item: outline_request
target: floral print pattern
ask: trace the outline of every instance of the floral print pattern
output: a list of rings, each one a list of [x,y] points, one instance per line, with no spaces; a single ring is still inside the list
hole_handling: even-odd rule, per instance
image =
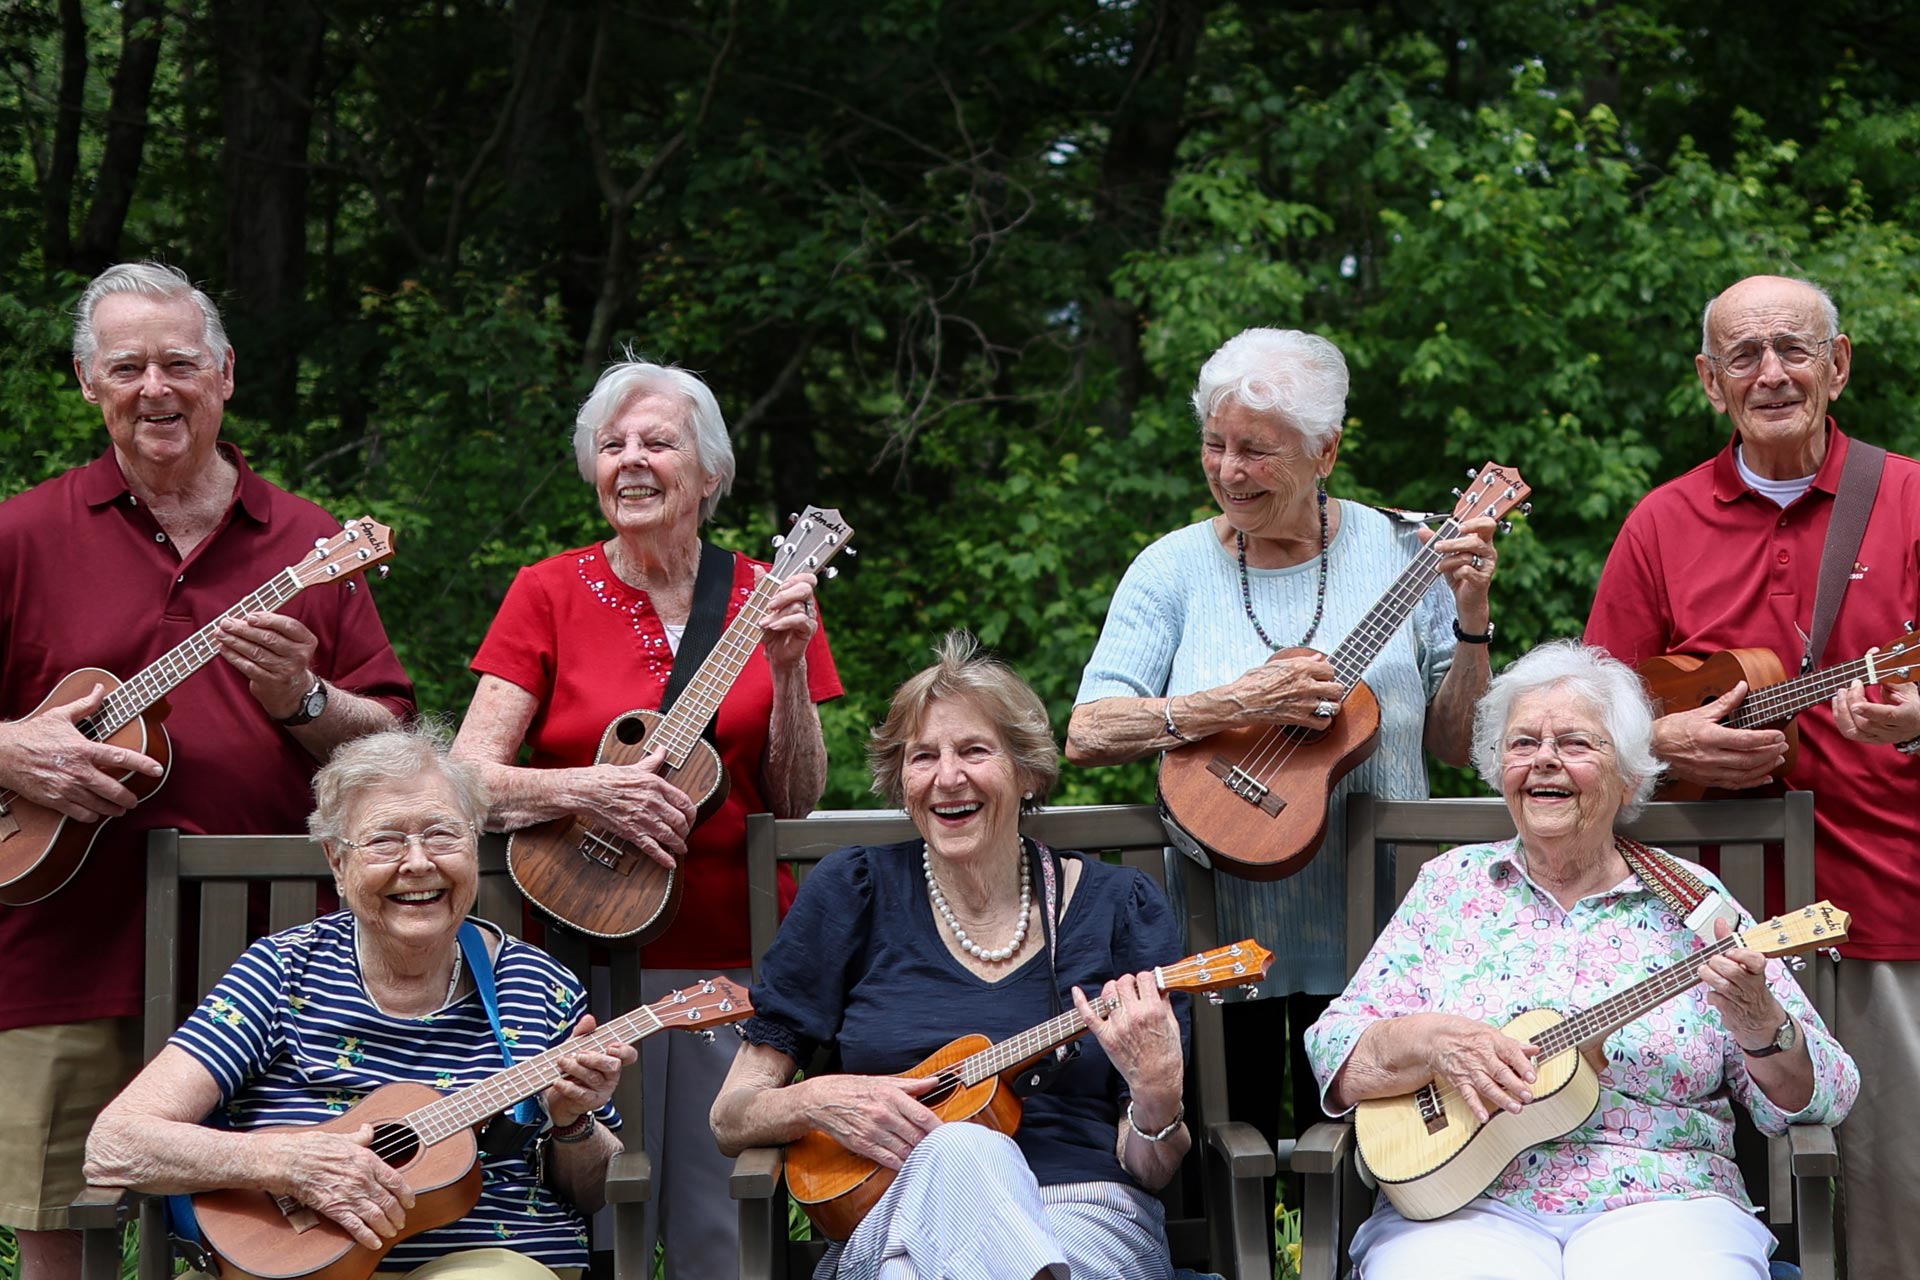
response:
[[[1692,954],[1704,944],[1632,873],[1612,889],[1580,899],[1569,912],[1528,877],[1518,839],[1458,849],[1429,861],[1346,990],[1307,1033],[1307,1046],[1323,1095],[1365,1030],[1378,1020],[1424,1012],[1444,1012],[1502,1024],[1529,1008],[1551,1007],[1570,1014]],[[1657,1199],[1719,1195],[1752,1209],[1733,1156],[1732,1094],[1747,1108],[1763,1133],[1778,1134],[1792,1121],[1835,1123],[1845,1116],[1859,1090],[1858,1072],[1778,960],[1768,962],[1768,983],[1806,1035],[1816,1074],[1813,1098],[1800,1112],[1784,1114],[1752,1083],[1743,1055],[1699,984],[1608,1036],[1595,1113],[1567,1135],[1516,1156],[1484,1194],[1538,1213],[1583,1213]],[[1730,897],[1711,873],[1697,871],[1708,887]]]

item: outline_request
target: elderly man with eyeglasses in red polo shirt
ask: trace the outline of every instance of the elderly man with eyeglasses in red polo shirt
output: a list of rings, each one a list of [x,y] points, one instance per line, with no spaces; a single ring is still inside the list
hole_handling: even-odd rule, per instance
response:
[[[1716,456],[1650,493],[1626,520],[1602,575],[1585,638],[1631,664],[1667,652],[1705,656],[1729,648],[1770,647],[1789,672],[1810,662],[1818,670],[1857,659],[1901,637],[1920,613],[1920,463],[1847,437],[1828,411],[1852,378],[1851,345],[1828,293],[1808,281],[1758,275],[1736,283],[1707,305],[1697,371],[1709,404],[1732,420],[1735,435]],[[1920,1217],[1911,1212],[1912,1188],[1920,1183],[1920,1151],[1911,1099],[1920,1091],[1920,830],[1920,686],[1853,684],[1798,716],[1799,750],[1783,782],[1816,792],[1817,890],[1854,914],[1832,1029],[1858,1060],[1862,1083],[1859,1101],[1841,1131],[1843,1207],[1851,1280],[1906,1277],[1920,1248]],[[1720,788],[1753,788],[1779,773],[1787,741],[1777,727],[1739,728],[1720,723],[1749,692],[1744,682],[1705,707],[1673,711],[1656,721],[1655,749],[1678,778]],[[1831,621],[1820,653],[1812,651],[1823,613]]]
[[[324,510],[261,479],[220,435],[225,404],[234,391],[235,361],[213,302],[176,268],[145,262],[112,266],[89,284],[75,313],[74,365],[83,397],[101,409],[111,444],[99,458],[0,504],[0,792],[88,824],[111,820],[70,882],[39,902],[0,908],[0,945],[8,980],[0,986],[0,1076],[10,1087],[0,1110],[0,1223],[15,1228],[25,1280],[68,1280],[79,1275],[78,1234],[67,1230],[66,1207],[81,1188],[82,1145],[95,1114],[139,1067],[145,833],[167,825],[201,833],[302,832],[312,775],[338,742],[393,725],[413,712],[413,692],[361,580],[311,590],[278,608],[227,619],[217,627],[218,655],[170,692],[171,766],[82,734],[75,724],[101,707],[102,689],[41,709],[51,689],[76,668],[99,667],[124,680],[139,672],[341,529]],[[140,804],[122,778],[163,776],[166,784]]]

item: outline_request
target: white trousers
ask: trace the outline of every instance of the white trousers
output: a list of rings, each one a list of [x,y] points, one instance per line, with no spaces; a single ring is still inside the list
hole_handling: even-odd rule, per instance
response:
[[[738,1206],[729,1196],[728,1183],[733,1161],[720,1152],[709,1127],[709,1111],[741,1042],[730,1027],[721,1026],[710,1045],[697,1033],[667,1030],[640,1042],[644,1106],[644,1145],[652,1165],[653,1194],[644,1211],[644,1275],[652,1277],[651,1260],[656,1240],[665,1242],[665,1280],[712,1280],[738,1274]],[[650,1004],[716,973],[712,971],[648,969],[641,976],[642,999]],[[720,971],[743,987],[750,986],[750,970]]]
[[[941,1125],[914,1147],[904,1167],[844,1246],[831,1247],[815,1273],[815,1280],[1032,1280],[1039,1275],[1055,1280],[1171,1280],[1162,1207],[1157,1199],[1129,1185],[1090,1182],[1040,1188],[1014,1141],[981,1125],[960,1122]]]
[[[1366,1280],[1641,1280],[1670,1276],[1698,1280],[1767,1280],[1773,1237],[1761,1223],[1726,1198],[1711,1195],[1687,1200],[1659,1200],[1587,1214],[1534,1214],[1482,1197],[1446,1217],[1421,1223],[1403,1218],[1385,1198],[1355,1236],[1352,1249],[1356,1276]]]

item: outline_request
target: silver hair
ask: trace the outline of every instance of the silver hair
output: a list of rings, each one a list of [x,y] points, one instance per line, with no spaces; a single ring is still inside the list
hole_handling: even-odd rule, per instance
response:
[[[77,366],[89,381],[98,349],[93,318],[101,301],[109,295],[130,293],[164,301],[191,300],[203,315],[203,339],[215,356],[217,369],[225,371],[230,344],[217,307],[206,293],[194,285],[189,277],[175,267],[157,261],[144,261],[112,265],[90,282],[75,307],[72,353]]]
[[[1628,791],[1618,816],[1625,821],[1637,816],[1653,793],[1665,766],[1652,752],[1654,709],[1637,673],[1602,650],[1570,639],[1544,642],[1505,668],[1490,684],[1475,710],[1471,758],[1482,779],[1497,792],[1501,791],[1503,741],[1514,704],[1524,695],[1561,688],[1588,702],[1601,715],[1605,735],[1613,744],[1615,766]]]
[[[692,431],[695,457],[706,479],[718,479],[717,487],[700,503],[699,522],[704,524],[731,488],[736,472],[736,463],[724,416],[711,390],[703,380],[684,368],[638,360],[630,349],[625,359],[606,368],[576,416],[573,443],[580,475],[591,484],[594,480],[595,436],[637,394],[650,391],[680,397],[688,406],[688,424]]]
[[[1811,290],[1816,296],[1827,327],[1826,337],[1831,338],[1839,335],[1841,331],[1837,307],[1829,293],[1821,286],[1811,280],[1795,277],[1781,277],[1791,282]],[[1708,300],[1703,309],[1701,319],[1701,355],[1715,356],[1711,340],[1711,318],[1716,304],[1725,291]]]
[[[1325,338],[1298,330],[1250,327],[1226,342],[1204,363],[1192,395],[1193,410],[1202,428],[1229,398],[1251,411],[1281,415],[1315,450],[1323,448],[1342,430],[1349,384],[1348,368],[1339,347]]]
[[[1022,800],[1022,809],[1029,812],[1044,804],[1059,776],[1059,760],[1045,704],[1029,683],[1007,664],[980,651],[977,641],[967,631],[951,630],[934,649],[938,660],[903,683],[894,695],[886,719],[872,730],[867,752],[873,776],[872,791],[897,807],[905,804],[905,760],[908,744],[921,729],[932,704],[945,699],[966,700],[986,716],[1005,745],[1020,785],[1031,793]]]
[[[308,818],[308,832],[315,841],[335,842],[345,837],[349,811],[368,794],[391,782],[406,781],[435,771],[450,783],[464,816],[477,834],[482,828],[490,803],[487,787],[476,768],[447,754],[453,736],[447,727],[434,721],[420,721],[413,725],[368,735],[341,745],[314,777],[315,808]]]

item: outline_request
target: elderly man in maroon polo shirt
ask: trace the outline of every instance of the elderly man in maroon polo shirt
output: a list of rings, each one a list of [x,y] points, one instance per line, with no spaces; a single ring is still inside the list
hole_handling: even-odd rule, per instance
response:
[[[143,262],[111,267],[88,286],[75,315],[74,364],[83,396],[101,408],[111,445],[100,457],[0,505],[0,787],[86,823],[112,818],[74,879],[52,896],[27,907],[0,907],[0,1076],[9,1086],[0,1108],[0,1222],[16,1229],[26,1280],[78,1276],[78,1235],[66,1229],[65,1207],[81,1187],[82,1144],[93,1116],[138,1066],[144,845],[148,829],[173,825],[193,832],[266,833],[303,831],[311,776],[336,744],[412,714],[412,691],[365,586],[357,580],[307,591],[279,610],[222,622],[219,655],[170,694],[171,771],[164,786],[129,815],[136,798],[118,779],[131,768],[158,777],[154,760],[83,737],[74,722],[99,707],[100,693],[34,713],[63,675],[93,665],[126,680],[341,528],[325,511],[261,479],[219,435],[236,365],[214,304],[175,268]]]
[[[1670,651],[1704,655],[1732,647],[1771,647],[1791,673],[1807,649],[1824,546],[1852,443],[1827,411],[1851,379],[1851,349],[1830,296],[1806,281],[1761,275],[1740,281],[1707,305],[1697,372],[1712,408],[1732,419],[1734,437],[1715,457],[1649,494],[1627,518],[1603,573],[1585,637],[1630,663]],[[1818,890],[1854,916],[1846,963],[1839,966],[1835,1032],[1855,1056],[1863,1079],[1859,1102],[1840,1131],[1845,1229],[1852,1280],[1908,1277],[1920,1252],[1920,1216],[1912,1208],[1920,1180],[1920,1126],[1913,1121],[1920,1082],[1920,687],[1904,684],[1878,689],[1852,687],[1798,717],[1801,746],[1786,784],[1816,792]],[[1920,463],[1889,453],[1820,666],[1850,661],[1903,635],[1920,613]],[[1710,706],[1668,715],[1657,721],[1655,748],[1678,777],[1728,789],[1760,785],[1782,761],[1786,739],[1778,730],[1737,729],[1718,723],[1746,693],[1744,684]]]

